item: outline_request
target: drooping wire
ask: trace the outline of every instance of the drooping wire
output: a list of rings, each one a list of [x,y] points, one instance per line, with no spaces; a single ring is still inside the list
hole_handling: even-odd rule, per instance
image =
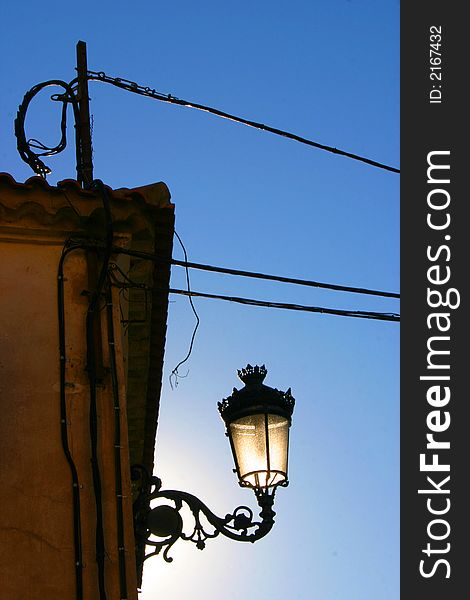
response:
[[[187,354],[184,359],[181,360],[172,371],[169,377],[170,388],[173,389],[172,377],[175,381],[175,388],[178,384],[178,378],[188,376],[181,376],[178,372],[179,367],[187,361],[191,355],[197,330],[199,326],[200,320],[197,312],[194,306],[192,299],[190,283],[189,272],[188,268],[186,266],[186,279],[189,302],[195,317],[196,321],[190,342],[189,348]],[[187,262],[187,253],[184,245],[180,237],[176,231],[174,231],[174,236],[178,239],[184,254],[185,262]]]
[[[87,71],[88,79],[107,83],[134,93],[145,96],[164,102],[200,110],[244,125],[275,134],[329,152],[362,162],[381,169],[396,173],[400,173],[400,169],[379,162],[362,156],[319,143],[301,136],[251,120],[245,119],[212,107],[180,99],[170,94],[165,94],[158,92],[154,89],[142,86],[132,81],[117,77],[111,77],[102,72]]]

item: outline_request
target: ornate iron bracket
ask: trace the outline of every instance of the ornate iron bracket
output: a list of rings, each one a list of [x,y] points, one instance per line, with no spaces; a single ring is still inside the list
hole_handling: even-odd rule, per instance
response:
[[[233,540],[253,543],[266,535],[273,528],[275,512],[273,510],[275,487],[271,490],[254,490],[261,510],[260,521],[254,520],[253,512],[249,507],[240,506],[223,518],[217,516],[200,500],[190,493],[174,490],[161,490],[162,483],[160,479],[149,474],[146,468],[141,465],[134,465],[132,469],[132,480],[139,489],[138,495],[134,502],[134,522],[137,550],[138,563],[139,568],[147,558],[157,555],[163,550],[163,559],[170,563],[173,559],[167,555],[177,539],[193,542],[198,549],[204,549],[207,539],[214,538],[221,534]],[[180,512],[185,505],[190,509],[194,523],[192,533],[183,532],[183,519]],[[151,508],[150,501],[161,499],[170,501]],[[212,529],[208,531],[201,520],[202,515]],[[152,546],[154,550],[146,554],[146,546]]]

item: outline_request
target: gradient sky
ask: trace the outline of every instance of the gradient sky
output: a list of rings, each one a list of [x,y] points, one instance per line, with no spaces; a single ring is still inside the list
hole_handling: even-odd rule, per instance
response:
[[[291,433],[290,486],[277,492],[275,527],[267,537],[253,545],[222,539],[210,540],[203,553],[186,541],[172,547],[173,564],[154,557],[146,562],[141,600],[240,599],[396,600],[399,595],[399,324],[244,306],[203,299],[193,300],[201,321],[191,357],[179,370],[185,376],[173,390],[167,381],[173,368],[186,355],[195,321],[187,298],[173,295],[170,305],[163,392],[157,441],[156,470],[165,487],[193,492],[221,517],[242,503],[257,508],[253,494],[237,486],[230,452],[216,403],[241,384],[235,371],[247,364],[267,364],[266,384],[284,390],[291,386],[296,402]],[[33,174],[17,153],[12,121],[25,92],[40,81],[75,78],[75,42],[87,41],[89,68],[138,82],[162,92],[204,104],[398,167],[399,163],[399,2],[388,0],[215,2],[110,1],[71,3],[4,0],[1,22],[0,168],[22,182]],[[176,227],[192,261],[386,291],[399,291],[399,175],[187,108],[168,105],[92,81],[90,85],[95,175],[114,189],[166,181],[176,207]],[[400,312],[396,301],[192,271],[191,287],[198,291],[337,308]],[[34,102],[28,115],[27,134],[52,145],[59,140],[59,106],[49,101],[47,92]],[[49,183],[75,177],[72,122],[67,150],[45,161],[53,170]],[[184,270],[173,267],[172,287],[185,288]],[[174,257],[184,258],[175,239]]]

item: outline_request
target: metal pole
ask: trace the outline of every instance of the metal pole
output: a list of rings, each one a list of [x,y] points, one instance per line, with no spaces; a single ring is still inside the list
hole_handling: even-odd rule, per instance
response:
[[[76,48],[77,63],[78,90],[77,97],[79,105],[80,119],[78,135],[79,136],[80,156],[80,164],[77,164],[77,171],[78,179],[82,187],[86,188],[90,186],[93,180],[92,146],[90,121],[88,88],[87,67],[86,43],[82,41],[78,41]]]

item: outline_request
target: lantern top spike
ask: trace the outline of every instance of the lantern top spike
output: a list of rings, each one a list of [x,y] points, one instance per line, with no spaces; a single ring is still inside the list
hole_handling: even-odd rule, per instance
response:
[[[249,364],[246,367],[237,371],[239,379],[246,385],[253,384],[262,384],[267,374],[267,370],[264,364],[260,367],[256,365],[257,366],[253,366]]]

